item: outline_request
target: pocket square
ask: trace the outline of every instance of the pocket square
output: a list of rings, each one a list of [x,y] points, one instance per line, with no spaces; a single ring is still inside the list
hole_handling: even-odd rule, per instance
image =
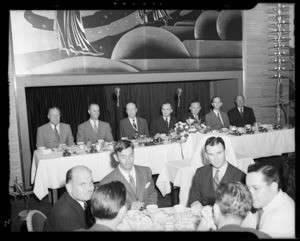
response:
[[[145,189],[149,187],[150,183],[149,181],[145,186]]]

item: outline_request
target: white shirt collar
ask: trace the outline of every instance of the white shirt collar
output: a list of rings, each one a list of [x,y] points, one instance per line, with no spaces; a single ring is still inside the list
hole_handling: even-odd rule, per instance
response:
[[[130,173],[127,172],[123,170],[120,166],[119,164],[118,167],[120,171],[124,177],[127,181],[128,183],[129,181],[129,175],[128,177],[129,173],[133,178],[136,186],[136,173],[134,165],[133,166],[133,167]]]
[[[57,131],[59,132],[60,123],[59,122],[56,126]],[[51,122],[50,124],[54,132],[55,124],[54,126]]]
[[[94,123],[95,121],[91,119],[90,118],[90,122],[92,126],[93,127],[94,127]],[[98,129],[98,120],[96,120],[96,125]]]
[[[220,182],[221,180],[225,174],[226,171],[228,166],[228,162],[227,160],[223,166],[219,168],[219,172],[218,174]],[[213,167],[213,178],[216,172],[217,168]]]
[[[132,118],[128,117],[131,123],[133,123],[133,120],[135,120],[136,125],[137,123],[137,118],[136,117]]]

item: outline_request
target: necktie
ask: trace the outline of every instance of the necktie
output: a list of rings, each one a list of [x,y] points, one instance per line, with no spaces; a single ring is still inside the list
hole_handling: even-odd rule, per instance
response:
[[[263,209],[261,208],[262,209],[258,209],[257,212],[257,216],[256,229],[259,230],[260,226],[261,217],[263,213]]]
[[[133,177],[129,174],[128,177],[129,175],[129,184],[134,191],[135,192],[136,192],[136,188]]]
[[[243,110],[244,109],[240,108],[240,113],[243,119]]]
[[[60,138],[57,128],[57,124],[54,128],[54,132],[58,140],[60,140]]]
[[[223,126],[223,122],[220,116],[220,113],[218,111],[217,116],[218,118],[222,124]]]
[[[219,169],[217,169],[215,174],[214,177],[214,185],[215,191],[218,186],[219,184],[219,177],[218,172],[219,174]]]
[[[87,207],[87,203],[85,202],[84,202],[84,209],[85,211]]]
[[[133,119],[132,122],[133,127],[136,133],[138,133],[138,129],[136,123],[135,124],[135,119]]]
[[[198,115],[194,115],[195,119],[198,120]]]
[[[165,118],[165,121],[168,129],[169,129],[169,125],[168,118]]]
[[[94,130],[97,134],[97,128],[96,121],[94,121]]]

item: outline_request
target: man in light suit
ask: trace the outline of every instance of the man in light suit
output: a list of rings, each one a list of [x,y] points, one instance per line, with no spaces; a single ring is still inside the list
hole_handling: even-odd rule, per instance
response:
[[[67,171],[66,177],[66,191],[59,199],[55,204],[51,210],[49,215],[46,220],[44,230],[49,232],[54,231],[73,231],[82,228],[89,228],[92,223],[87,222],[91,219],[86,215],[90,214],[86,208],[86,202],[90,200],[94,190],[94,186],[93,182],[92,173],[90,169],[85,166],[76,166]]]
[[[253,109],[249,107],[244,106],[244,104],[245,100],[243,95],[238,95],[234,100],[236,105],[237,106],[230,110],[229,110],[227,114],[228,114],[230,125],[238,127],[243,127],[247,124],[250,124],[251,126],[255,123],[256,119],[254,115]]]
[[[202,123],[203,121],[204,123],[205,119],[202,115],[200,115],[201,106],[200,101],[194,100],[190,102],[190,107],[189,105],[190,112],[186,114],[182,117],[182,122],[186,122],[187,119],[194,119]]]
[[[134,103],[130,102],[126,105],[126,112],[129,118],[125,118],[120,121],[120,133],[121,137],[126,137],[129,139],[134,139],[134,135],[144,135],[149,136],[148,125],[146,119],[139,117],[136,116],[137,110],[136,106]]]
[[[128,209],[137,210],[144,209],[147,205],[152,204],[157,204],[158,200],[158,196],[153,182],[151,169],[149,167],[134,165],[134,146],[132,142],[128,140],[119,140],[114,146],[115,153],[113,155],[114,159],[120,164],[114,170],[102,179],[99,183],[100,186],[107,183],[114,181],[120,181],[125,185],[126,189],[126,204]]]
[[[229,123],[229,119],[226,113],[219,110],[223,104],[221,100],[218,96],[216,96],[212,98],[211,103],[213,110],[206,114],[205,117],[205,123],[207,127],[208,125],[211,129],[216,130],[218,130],[222,128],[228,128],[230,124]]]
[[[87,229],[80,229],[75,231],[116,231],[118,225],[121,223],[125,216],[127,211],[127,208],[125,204],[126,196],[126,189],[123,183],[118,181],[114,181],[116,182],[111,182],[100,186],[95,190],[91,198],[91,211],[95,219],[95,222],[91,228]]]
[[[64,123],[60,123],[60,118],[61,114],[59,108],[55,107],[51,107],[48,111],[48,116],[49,122],[37,128],[37,137],[36,146],[37,148],[42,147],[51,148],[55,148],[59,146],[59,144],[66,144],[67,146],[71,146],[75,144],[70,125]]]
[[[95,143],[100,139],[102,139],[107,142],[112,142],[113,138],[111,130],[109,123],[98,120],[100,113],[99,105],[94,103],[90,103],[88,107],[88,112],[90,116],[89,120],[83,123],[78,126],[77,137],[76,141],[79,142],[83,142],[87,143],[88,142]]]
[[[158,134],[168,134],[171,129],[174,129],[176,122],[177,124],[177,120],[176,118],[171,116],[171,114],[173,111],[172,105],[169,103],[164,103],[161,108],[162,115],[158,118],[152,121],[150,125],[150,135],[155,136]]]
[[[213,205],[215,201],[215,191],[219,184],[220,183],[232,181],[239,181],[245,183],[246,174],[237,168],[232,165],[226,160],[225,149],[225,144],[224,140],[220,137],[211,137],[206,140],[205,145],[205,157],[209,160],[210,164],[201,167],[197,169],[193,179],[192,184],[189,195],[188,206],[192,206],[199,207],[209,205]]]

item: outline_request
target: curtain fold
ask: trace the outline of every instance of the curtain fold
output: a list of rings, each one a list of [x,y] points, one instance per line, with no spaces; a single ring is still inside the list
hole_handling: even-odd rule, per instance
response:
[[[88,103],[93,102],[99,104],[100,110],[100,120],[110,123],[115,141],[119,139],[119,121],[127,116],[125,110],[127,102],[134,102],[138,109],[137,115],[146,119],[149,126],[151,121],[160,115],[160,108],[163,103],[168,102],[173,105],[173,116],[180,119],[188,110],[190,101],[195,100],[200,100],[202,108],[200,112],[203,116],[210,111],[210,100],[209,81],[181,81],[177,82],[151,83],[95,85],[69,86],[47,87],[33,87],[25,89],[27,105],[29,135],[31,152],[32,154],[35,149],[37,128],[49,121],[47,117],[48,109],[53,106],[57,106],[61,111],[61,122],[70,124],[75,142],[78,125],[89,119],[88,108]],[[114,93],[116,87],[121,88],[118,108],[116,104],[116,97]],[[178,109],[177,91],[178,87],[182,89],[181,99],[179,108]]]

